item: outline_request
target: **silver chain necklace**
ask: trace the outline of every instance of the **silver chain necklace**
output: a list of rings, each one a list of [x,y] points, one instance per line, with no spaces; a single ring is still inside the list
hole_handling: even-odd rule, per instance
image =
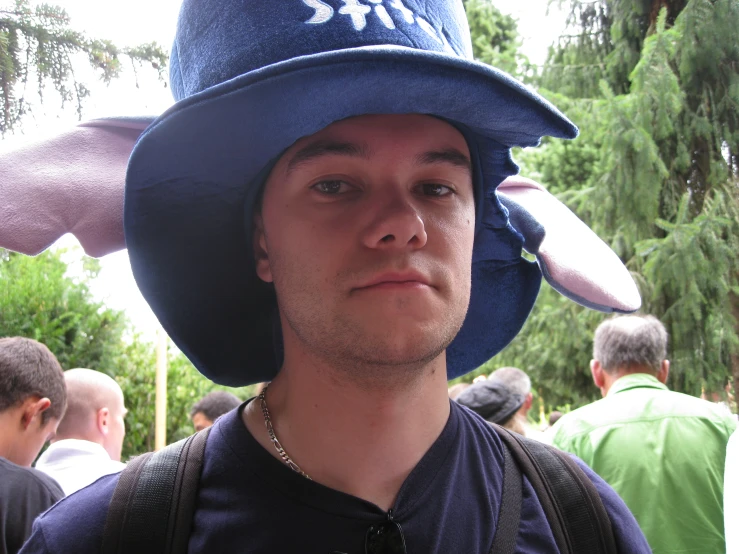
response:
[[[289,467],[307,479],[312,480],[288,455],[276,436],[269,413],[266,401],[266,393],[269,385],[266,385],[258,397],[260,401],[265,424],[270,438],[281,458],[285,463]]]

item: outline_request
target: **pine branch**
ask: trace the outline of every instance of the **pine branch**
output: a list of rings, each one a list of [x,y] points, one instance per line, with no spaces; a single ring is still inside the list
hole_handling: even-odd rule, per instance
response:
[[[50,83],[60,96],[62,105],[74,101],[78,115],[82,118],[84,101],[89,95],[88,87],[77,79],[74,68],[76,55],[86,55],[91,66],[99,73],[106,84],[120,76],[122,69],[121,56],[128,57],[134,67],[135,75],[138,83],[138,67],[147,62],[156,70],[161,81],[165,82],[165,70],[168,59],[166,52],[156,42],[133,47],[120,49],[110,41],[90,38],[70,28],[70,19],[62,7],[43,5],[31,10],[28,0],[17,0],[16,8],[11,10],[0,10],[0,91],[3,106],[0,134],[10,131],[28,110],[27,89],[29,79],[32,74],[36,77],[38,98],[43,102],[45,84]]]

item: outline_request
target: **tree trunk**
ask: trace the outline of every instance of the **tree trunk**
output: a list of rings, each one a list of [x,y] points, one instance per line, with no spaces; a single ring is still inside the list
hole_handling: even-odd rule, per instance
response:
[[[672,26],[679,13],[684,9],[687,3],[687,0],[653,0],[651,5],[650,16],[650,23],[649,27],[650,31],[656,29],[656,22],[660,12],[663,7],[667,9],[667,23],[668,27]]]

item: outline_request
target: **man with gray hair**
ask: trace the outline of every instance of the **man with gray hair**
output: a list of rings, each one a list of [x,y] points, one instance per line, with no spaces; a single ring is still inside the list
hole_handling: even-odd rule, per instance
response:
[[[67,495],[87,486],[103,476],[121,471],[126,466],[120,461],[125,429],[124,419],[126,412],[123,393],[116,381],[102,372],[81,368],[64,371],[68,400],[68,407],[49,448],[39,458],[36,468],[55,479]]]
[[[516,427],[522,430],[525,436],[543,442],[547,442],[543,433],[537,430],[530,425],[528,419],[528,413],[531,408],[533,400],[533,395],[531,391],[531,380],[527,374],[519,368],[513,367],[502,367],[490,374],[488,380],[497,380],[503,383],[513,392],[523,397],[523,403],[514,415],[513,418],[517,420]]]
[[[736,425],[736,421],[712,403],[687,395],[669,391],[665,384],[669,376],[670,363],[667,357],[667,333],[662,323],[653,316],[626,316],[609,319],[598,327],[595,334],[593,359],[590,366],[594,382],[605,398],[565,415],[555,425],[554,445],[580,457],[618,492],[635,516],[655,553],[674,552],[725,552],[722,503],[724,470],[727,442]]]

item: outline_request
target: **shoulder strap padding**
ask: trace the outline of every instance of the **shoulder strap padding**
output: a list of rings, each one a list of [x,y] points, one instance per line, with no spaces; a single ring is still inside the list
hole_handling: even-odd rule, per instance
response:
[[[186,552],[192,524],[205,446],[210,427],[192,436],[172,444],[157,452],[142,455],[130,462],[122,472],[112,497],[106,521],[101,552],[105,554],[146,553],[171,554]]]
[[[504,448],[504,474],[502,496],[499,509],[498,521],[490,554],[515,554],[520,521],[520,516],[522,504],[522,475],[508,448]]]
[[[610,520],[597,490],[585,473],[568,455],[552,447],[509,431],[499,426],[495,426],[500,436],[536,492],[551,528],[554,537],[561,554],[599,553],[606,554],[616,554],[617,550]]]
[[[191,436],[192,440],[185,443],[178,467],[177,480],[175,487],[171,507],[167,541],[170,547],[165,551],[169,554],[186,554],[192,527],[204,457],[205,446],[211,426]]]
[[[130,460],[120,475],[109,506],[104,530],[101,554],[123,554],[118,545],[125,526],[130,504],[138,482],[140,474],[152,453],[147,453]]]

